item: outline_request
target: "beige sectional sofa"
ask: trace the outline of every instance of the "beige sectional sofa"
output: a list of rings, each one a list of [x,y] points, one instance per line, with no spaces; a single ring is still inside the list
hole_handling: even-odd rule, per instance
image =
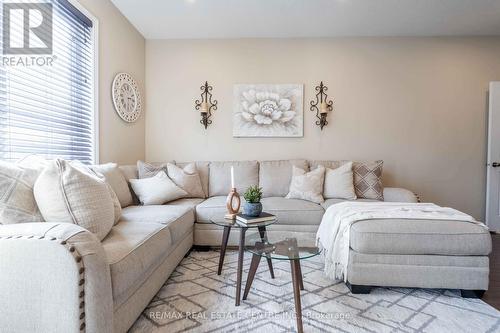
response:
[[[207,198],[181,199],[164,205],[148,206],[131,205],[123,208],[121,220],[101,242],[92,234],[79,226],[63,223],[28,223],[0,226],[0,317],[0,331],[11,332],[39,331],[44,332],[125,332],[134,322],[192,246],[220,246],[222,229],[210,223],[210,216],[224,215],[226,195],[230,187],[229,169],[232,164],[235,168],[236,187],[241,192],[250,185],[259,184],[264,190],[263,209],[277,215],[279,222],[268,228],[269,238],[275,238],[293,235],[314,244],[316,231],[326,208],[342,199],[329,199],[321,205],[301,200],[284,198],[290,184],[292,163],[307,168],[315,163],[302,160],[289,161],[196,162]],[[408,190],[397,188],[384,188],[385,201],[417,202],[415,195]],[[351,257],[356,261],[350,276],[362,275],[358,284],[373,284],[366,275],[357,271],[371,264],[363,264],[374,250],[366,249],[367,254],[356,253]],[[481,258],[469,260],[468,265],[483,270],[487,265],[488,239],[484,237],[477,240],[486,244],[475,252]],[[120,166],[125,179],[137,178],[136,166]],[[377,277],[376,282],[383,282],[384,269],[372,270]],[[484,289],[484,273],[472,289]],[[381,260],[386,260],[388,265],[399,257],[387,254]],[[443,257],[435,259],[437,264],[452,265]],[[405,257],[401,265],[411,265],[414,258]],[[470,269],[459,277],[465,279],[476,270]],[[355,231],[353,241],[357,242],[361,239]],[[363,252],[363,246],[356,247],[352,251]],[[230,244],[235,245],[237,240],[231,237]],[[453,287],[465,288],[457,282]],[[415,286],[428,287],[424,282]],[[466,232],[480,233],[475,229]],[[391,242],[390,236],[383,241]],[[355,225],[362,227],[362,222]]]

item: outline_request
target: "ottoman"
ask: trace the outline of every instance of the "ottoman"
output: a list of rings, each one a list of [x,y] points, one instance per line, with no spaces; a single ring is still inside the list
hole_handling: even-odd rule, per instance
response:
[[[488,288],[489,268],[489,260],[488,256],[491,251],[491,236],[485,228],[478,224],[448,220],[396,219],[376,219],[359,221],[351,225],[349,262],[347,275],[349,287],[352,293],[369,293],[372,286],[426,288],[460,289],[463,297],[481,297]]]

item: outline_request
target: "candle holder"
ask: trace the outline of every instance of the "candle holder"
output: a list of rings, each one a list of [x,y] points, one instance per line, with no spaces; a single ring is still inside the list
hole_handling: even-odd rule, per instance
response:
[[[200,123],[207,129],[208,125],[213,123],[210,119],[212,115],[211,111],[217,110],[217,100],[212,100],[212,93],[213,87],[209,85],[207,80],[204,85],[200,87],[201,92],[201,101],[196,99],[195,104],[195,109],[200,111],[202,119],[201,118]]]
[[[239,212],[240,211],[241,201],[240,197],[236,190],[236,188],[232,188],[226,199],[226,205],[228,213],[225,216],[226,219],[230,219],[234,220]]]
[[[311,111],[316,112],[316,117],[319,119],[316,121],[316,125],[320,126],[322,131],[324,126],[328,125],[328,121],[326,120],[328,113],[333,110],[333,101],[328,101],[328,96],[325,92],[329,89],[321,81],[319,86],[316,86],[315,89],[318,93],[315,95],[316,99],[310,102],[311,107],[310,108]]]

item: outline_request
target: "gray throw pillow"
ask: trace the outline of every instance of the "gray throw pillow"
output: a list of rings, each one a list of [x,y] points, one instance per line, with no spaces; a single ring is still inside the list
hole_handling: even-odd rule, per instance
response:
[[[373,199],[384,201],[383,193],[382,176],[383,161],[379,160],[380,161],[366,162],[353,162],[354,185],[357,198]]]
[[[163,163],[149,163],[139,160],[137,162],[137,169],[139,178],[149,178],[155,176],[159,172],[161,171],[167,173],[167,162]]]

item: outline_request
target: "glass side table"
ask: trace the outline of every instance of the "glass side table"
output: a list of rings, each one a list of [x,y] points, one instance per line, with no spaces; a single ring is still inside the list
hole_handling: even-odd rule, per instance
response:
[[[272,259],[281,260],[286,260],[290,261],[296,315],[297,329],[299,333],[303,332],[302,314],[300,294],[300,290],[304,290],[300,261],[309,258],[316,256],[322,252],[318,247],[307,247],[301,246],[300,242],[295,238],[286,238],[280,241],[271,243],[266,240],[254,235],[249,235],[246,240],[245,250],[252,253],[252,258],[244,292],[243,300],[246,300],[257,270],[259,264],[262,257],[264,257],[268,260]]]
[[[246,230],[253,228],[258,228],[258,234],[251,235],[262,241],[267,241],[266,227],[277,222],[277,218],[268,221],[248,224],[242,224],[236,220],[226,219],[222,216],[215,216],[210,218],[211,223],[220,226],[224,228],[221,245],[221,249],[217,274],[220,275],[222,271],[223,264],[228,241],[230,232],[232,228],[238,228],[240,231],[239,246],[237,275],[236,298],[235,305],[240,306],[241,290],[241,285],[243,264],[245,240]],[[274,280],[274,273],[271,258],[267,258],[267,260],[271,276]]]

